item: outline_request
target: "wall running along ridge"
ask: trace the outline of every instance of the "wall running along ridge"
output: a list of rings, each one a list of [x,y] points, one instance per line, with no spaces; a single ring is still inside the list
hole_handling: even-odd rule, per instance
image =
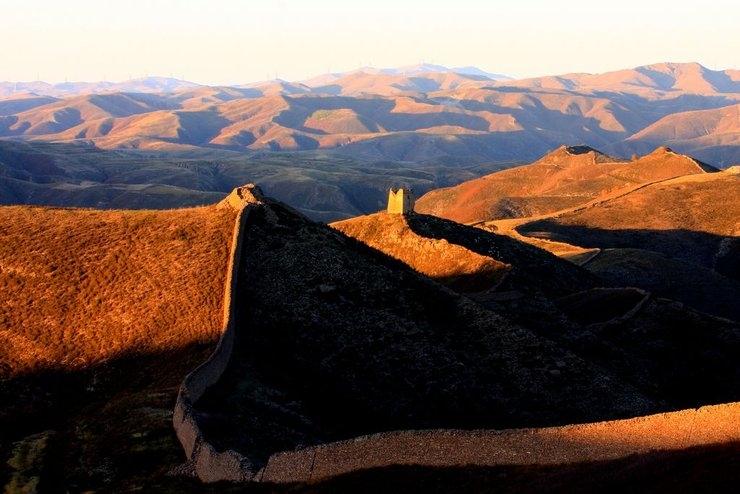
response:
[[[354,471],[393,465],[409,465],[437,467],[512,465],[551,465],[616,459],[657,450],[676,450],[697,446],[740,441],[740,403],[724,404],[621,420],[555,427],[526,429],[465,431],[451,430],[403,431],[377,434],[300,450],[273,454],[265,467],[252,480],[277,483],[306,481],[326,478]]]
[[[214,482],[222,480],[239,481],[252,480],[252,465],[246,457],[234,451],[217,452],[213,446],[205,440],[196,420],[193,404],[202,397],[207,388],[216,383],[226,368],[232,353],[234,341],[234,331],[235,302],[233,295],[236,291],[238,269],[246,222],[253,206],[228,199],[227,204],[238,209],[232,238],[231,253],[228,265],[224,297],[224,324],[222,334],[215,350],[208,360],[185,377],[179,391],[174,410],[173,423],[176,434],[199,478],[204,482]],[[233,195],[241,196],[238,188],[229,197]]]
[[[717,405],[628,419],[557,427],[502,430],[437,430],[385,432],[293,451],[279,452],[271,455],[266,466],[257,472],[249,459],[232,450],[218,452],[205,439],[198,426],[193,405],[203,394],[208,387],[216,383],[224,371],[231,356],[234,340],[235,293],[245,226],[251,209],[260,203],[259,189],[246,187],[235,190],[226,202],[232,206],[240,209],[236,218],[224,297],[224,330],[216,349],[209,360],[188,375],[181,386],[174,410],[173,425],[187,456],[199,478],[204,482],[231,481],[249,481],[282,483],[315,480],[360,470],[395,465],[410,465],[436,467],[514,465],[551,465],[616,459],[657,450],[677,450],[691,447],[740,441],[740,402]]]

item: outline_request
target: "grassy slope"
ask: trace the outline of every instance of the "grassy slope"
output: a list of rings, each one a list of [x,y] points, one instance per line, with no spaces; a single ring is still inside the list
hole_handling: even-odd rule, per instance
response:
[[[1,336],[10,345],[2,357],[5,377],[21,372],[46,368],[78,369],[143,349],[156,351],[183,343],[213,339],[220,331],[224,271],[232,219],[230,212],[212,207],[159,212],[145,211],[108,211],[7,207],[0,209],[0,285],[6,302],[0,307]]]
[[[423,236],[415,232],[404,215],[381,213],[359,217],[331,224],[332,227],[409,265],[420,273],[444,282],[463,291],[476,291],[489,288],[498,284],[505,277],[511,266],[492,257],[479,254],[463,246],[452,243],[445,239],[437,239]]]
[[[575,207],[605,195],[626,191],[639,185],[683,175],[703,174],[706,170],[693,159],[661,148],[632,162],[619,161],[586,148],[570,148],[562,147],[530,165],[501,171],[448,188],[435,190],[421,197],[417,202],[417,211],[443,217],[460,222],[475,222],[498,219],[535,216]]]
[[[600,205],[561,216],[557,221],[561,224],[582,225],[609,230],[632,228],[660,230],[672,230],[681,229],[704,232],[717,235],[740,235],[737,219],[740,212],[740,178],[736,175],[728,173],[700,176],[688,176],[653,185]]]
[[[41,479],[41,490],[50,489],[118,491],[170,483],[163,475],[184,458],[172,431],[171,416],[175,394],[184,375],[208,357],[221,331],[223,287],[234,217],[230,210],[211,207],[165,211],[106,211],[18,207],[4,207],[0,209],[0,269],[1,300],[0,403],[0,484],[17,488]]]

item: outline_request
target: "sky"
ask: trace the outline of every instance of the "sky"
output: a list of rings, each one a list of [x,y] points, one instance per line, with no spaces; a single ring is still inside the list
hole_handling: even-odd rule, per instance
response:
[[[0,0],[0,32],[4,41],[0,49],[0,81],[119,81],[149,76],[173,77],[203,84],[240,84],[278,78],[295,82],[329,72],[344,72],[362,67],[393,68],[429,62],[450,67],[474,66],[489,72],[521,78],[577,72],[599,73],[663,62],[698,62],[713,70],[740,69],[740,3],[735,0],[714,0],[705,2],[634,0],[603,2],[596,0],[374,0],[369,2],[346,0],[130,0],[123,2],[106,2],[99,0]]]

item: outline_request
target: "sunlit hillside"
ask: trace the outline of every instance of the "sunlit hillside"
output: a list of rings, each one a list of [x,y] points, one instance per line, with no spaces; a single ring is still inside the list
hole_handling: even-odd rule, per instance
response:
[[[404,73],[364,69],[341,74],[329,74],[304,83],[278,80],[230,87],[201,86],[170,80],[132,81],[128,84],[72,84],[57,88],[43,84],[0,87],[0,137],[65,142],[83,142],[107,149],[143,149],[160,152],[221,150],[240,151],[299,151],[340,148],[345,155],[383,160],[452,163],[529,161],[564,143],[584,144],[616,154],[641,153],[670,127],[678,128],[672,147],[708,162],[721,162],[729,166],[735,157],[722,126],[702,125],[712,119],[694,112],[730,108],[740,102],[740,84],[735,71],[714,71],[695,63],[664,63],[599,74],[568,74],[521,80],[497,80],[483,74],[456,73],[442,67],[423,67],[423,72]],[[704,129],[700,137],[682,131],[687,127]],[[658,130],[650,127],[674,115],[679,119],[660,123]]]
[[[0,338],[4,343],[4,350],[0,355],[0,377],[4,378],[39,370],[79,370],[113,359],[146,354],[197,343],[214,342],[220,333],[222,322],[222,303],[227,257],[233,226],[234,212],[213,206],[169,211],[98,211],[94,210],[15,207],[0,207],[0,290],[4,297],[0,309]]]
[[[669,149],[662,147],[645,156],[628,161],[611,157],[585,146],[568,147],[562,146],[532,164],[498,172],[448,188],[434,190],[421,197],[417,203],[417,210],[465,223],[508,218],[520,218],[540,215],[578,206],[603,196],[618,195],[644,184],[684,175],[708,173],[714,169],[689,157],[675,153]]]

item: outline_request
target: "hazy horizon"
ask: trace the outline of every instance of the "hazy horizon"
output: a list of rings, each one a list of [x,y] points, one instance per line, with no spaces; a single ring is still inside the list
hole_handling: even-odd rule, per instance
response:
[[[740,34],[734,27],[740,8],[728,0],[718,0],[699,9],[685,5],[659,6],[633,0],[625,0],[615,7],[581,0],[554,3],[541,0],[528,0],[503,6],[475,0],[462,0],[455,3],[429,2],[378,0],[371,6],[323,0],[309,3],[285,0],[249,5],[237,0],[225,0],[215,4],[202,0],[131,0],[124,9],[90,0],[44,1],[14,4],[4,10],[4,31],[9,42],[0,65],[0,80],[49,82],[122,81],[151,76],[171,77],[207,85],[238,84],[275,79],[297,81],[332,72],[344,72],[367,66],[387,68],[429,63],[451,67],[474,66],[488,72],[521,78],[578,72],[597,73],[664,62],[697,62],[713,70],[737,69]]]

